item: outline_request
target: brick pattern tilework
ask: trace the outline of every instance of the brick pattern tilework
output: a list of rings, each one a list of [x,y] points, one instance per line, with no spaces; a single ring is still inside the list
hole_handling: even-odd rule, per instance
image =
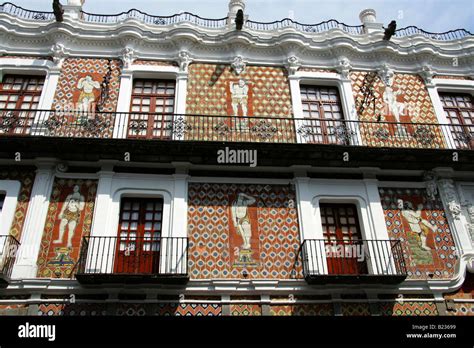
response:
[[[48,130],[51,135],[60,136],[73,136],[77,135],[86,136],[91,136],[111,137],[113,130],[113,115],[107,113],[116,111],[120,85],[120,79],[122,63],[118,60],[79,58],[68,58],[63,64],[62,69],[53,103],[53,109],[58,111],[55,116],[50,117]],[[109,80],[107,89],[108,93],[102,104],[102,111],[105,113],[95,113],[88,116],[88,118],[74,111],[79,109],[79,102],[81,99],[81,90],[79,84],[80,80],[89,75],[95,81],[99,83],[100,87],[95,87],[92,92],[96,103],[99,103],[101,94],[105,88],[103,84],[107,79]]]
[[[258,304],[231,304],[230,307],[230,311],[232,316],[261,316],[262,314],[262,309],[260,305]]]
[[[43,303],[45,304],[40,304],[38,310],[38,315],[41,316],[59,316],[63,315],[63,310],[65,306],[65,304]]]
[[[15,303],[16,300],[25,300],[29,298],[29,295],[18,295],[12,296],[0,295],[0,300],[7,300],[12,302],[8,304],[0,304],[0,316],[10,316],[23,315],[27,315],[29,305],[24,303]]]
[[[69,304],[64,306],[62,312],[63,310],[63,315],[68,316],[103,316],[107,315],[107,305],[102,303],[77,303],[75,304]]]
[[[421,77],[417,75],[405,74],[395,74],[392,87],[400,111],[399,120],[397,120],[384,101],[385,86],[379,77],[374,73],[354,71],[350,75],[359,120],[364,121],[400,122],[406,124],[397,126],[392,124],[383,123],[377,124],[360,124],[360,131],[364,144],[371,146],[388,146],[434,148],[445,148],[444,139],[440,128],[436,126],[414,126],[409,123],[438,123],[431,100]]]
[[[299,245],[299,232],[294,187],[286,185],[251,185],[192,183],[189,186],[188,215],[189,259],[189,271],[192,279],[244,278],[243,271],[247,272],[247,279],[263,278],[270,279],[293,279],[302,277],[302,271],[300,262],[295,262]],[[257,227],[260,256],[258,265],[241,267],[231,262],[230,253],[237,250],[230,250],[230,198],[237,193],[243,193],[257,199],[256,203],[258,220]]]
[[[125,304],[118,304],[115,313],[116,316],[144,316],[151,315],[150,311],[151,307],[150,305],[144,304],[127,304],[123,303]]]
[[[41,243],[41,248],[38,260],[38,277],[55,278],[67,278],[71,277],[71,272],[78,258],[82,241],[82,237],[89,235],[91,227],[98,181],[94,180],[70,179],[59,179],[57,178],[54,183],[52,192],[44,231]],[[71,221],[76,221],[73,237],[70,245],[68,240],[71,226]],[[57,243],[55,241],[59,240],[61,227],[67,221],[64,229],[63,239]],[[70,203],[64,208],[64,203]],[[76,209],[77,205],[82,208]]]
[[[28,305],[26,304],[11,304],[7,305],[0,305],[0,316],[18,316],[27,315],[28,309]]]
[[[270,305],[270,315],[275,316],[334,316],[333,303],[320,303],[318,304],[305,304],[283,305]]]
[[[181,304],[180,305],[176,314],[178,316],[221,316],[222,309],[220,304],[208,304]]]
[[[467,272],[466,274],[466,278],[461,288],[456,292],[444,295],[446,300],[465,300],[472,301],[474,298],[474,274]],[[474,303],[465,301],[467,302],[452,302],[452,310],[447,310],[447,315],[466,316],[474,316]]]
[[[388,234],[391,239],[400,239],[403,246],[409,279],[429,279],[429,274],[433,272],[433,279],[444,279],[452,277],[457,262],[456,251],[453,239],[442,204],[438,196],[433,200],[429,200],[425,189],[385,188],[380,188],[379,192],[385,217]]]
[[[192,128],[187,133],[187,139],[241,141],[248,141],[293,142],[295,138],[292,116],[291,98],[286,69],[277,67],[248,66],[238,77],[233,71],[229,65],[201,64],[190,64],[189,69],[189,74],[186,109],[187,114],[223,116],[230,116],[234,114],[232,106],[231,84],[236,83],[241,79],[245,80],[248,86],[247,105],[249,118],[230,119],[225,117],[194,117],[188,125]],[[270,121],[252,118],[259,117],[275,117],[283,119]],[[243,109],[238,105],[238,115],[242,116]]]
[[[10,235],[14,236],[16,239],[20,240],[21,234],[23,227],[31,196],[31,194],[35,176],[35,169],[30,167],[20,168],[12,168],[0,167],[0,180],[10,180],[19,181],[21,185],[20,191],[12,225],[10,229]]]
[[[370,308],[368,303],[349,303],[343,302],[345,303],[341,303],[341,312],[343,316],[369,316],[371,315]]]
[[[380,315],[385,316],[435,316],[439,315],[435,302],[415,301],[417,302],[383,302],[379,303]]]

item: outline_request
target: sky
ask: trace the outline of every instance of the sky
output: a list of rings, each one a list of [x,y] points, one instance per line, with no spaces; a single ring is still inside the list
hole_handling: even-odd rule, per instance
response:
[[[392,19],[396,19],[398,28],[414,25],[431,32],[442,32],[454,29],[465,28],[474,34],[474,0],[469,0],[246,0],[246,12],[253,21],[272,21],[292,17],[297,21],[307,24],[312,24],[331,19],[336,19],[349,25],[360,25],[358,16],[361,10],[367,8],[374,8],[377,12],[377,21],[387,25]],[[208,18],[220,18],[225,17],[228,11],[228,0],[85,0],[84,11],[93,13],[108,14],[118,13],[136,8],[153,15],[171,15],[183,11],[187,11]],[[8,0],[17,5],[26,8],[47,11],[51,11],[52,0]],[[64,5],[68,0],[60,0]]]

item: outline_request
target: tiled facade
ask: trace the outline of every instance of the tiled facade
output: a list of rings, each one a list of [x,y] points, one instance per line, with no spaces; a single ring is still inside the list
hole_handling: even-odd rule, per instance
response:
[[[20,239],[29,204],[31,197],[31,193],[35,177],[35,173],[33,168],[14,168],[0,167],[0,180],[10,180],[19,181],[21,184],[20,194],[19,194],[13,222],[10,229],[10,235],[18,239]]]
[[[200,117],[194,118],[192,122],[193,129],[187,135],[187,139],[246,141],[271,141],[277,139],[281,142],[294,142],[295,135],[293,124],[290,120],[292,116],[291,95],[286,70],[282,67],[247,66],[244,72],[237,76],[230,65],[197,63],[189,65],[189,76],[186,106],[186,114],[221,116],[216,118]],[[244,100],[248,111],[245,115],[240,104],[235,115],[232,105],[232,85],[238,84],[239,80],[243,80],[248,88],[247,96]],[[250,130],[255,133],[266,133],[270,131],[268,136],[262,136],[255,138],[250,138]],[[269,117],[278,119],[273,121],[259,119],[258,117]],[[224,118],[222,116],[237,116],[240,118],[232,119]],[[241,128],[244,132],[234,132]],[[245,116],[248,116],[248,123]]]
[[[295,279],[301,276],[301,264],[296,262],[299,246],[299,238],[298,219],[295,204],[295,194],[293,186],[273,185],[213,184],[199,184],[191,183],[189,188],[188,228],[189,242],[189,260],[190,276],[195,279],[221,278],[226,279],[254,279],[258,278],[277,279]],[[233,228],[231,233],[232,215],[231,208],[232,198],[241,193],[256,198],[255,207],[256,213],[255,218],[251,221],[253,238],[251,261],[247,263],[237,263],[242,239]]]
[[[383,122],[377,125],[372,123],[363,124],[361,128],[361,134],[364,144],[371,146],[381,146],[394,145],[393,141],[400,142],[400,146],[407,146],[437,148],[445,148],[443,137],[440,127],[426,126],[414,126],[409,123],[437,124],[438,122],[431,100],[422,78],[417,75],[394,73],[391,88],[387,87],[378,75],[374,72],[353,71],[350,75],[359,120],[373,122]],[[403,124],[397,128],[385,122],[399,122]],[[394,106],[389,105],[392,94]],[[396,115],[394,109],[398,109],[399,115]],[[386,92],[391,91],[390,96]]]
[[[414,279],[440,279],[452,277],[457,262],[456,249],[443,206],[438,196],[430,199],[425,189],[381,188],[379,190],[385,215],[387,229],[391,238],[401,240],[403,246],[407,264],[409,278]]]
[[[474,186],[472,166],[473,125],[449,125],[441,93],[459,93],[467,99],[474,89],[471,66],[464,66],[471,39],[464,39],[459,45],[426,37],[435,55],[409,38],[413,52],[403,51],[404,45],[390,45],[394,52],[360,52],[352,42],[372,49],[380,33],[344,33],[352,39],[335,35],[343,26],[330,32],[295,31],[302,41],[293,40],[290,27],[261,35],[244,26],[245,41],[221,44],[230,38],[233,22],[220,28],[201,28],[190,22],[160,32],[149,22],[146,31],[140,28],[141,41],[130,37],[108,40],[89,23],[90,41],[75,36],[74,43],[50,34],[30,33],[31,49],[22,37],[17,51],[0,56],[0,76],[11,74],[45,76],[44,87],[37,105],[47,109],[31,113],[31,122],[22,137],[8,131],[20,112],[0,108],[0,181],[21,183],[9,234],[21,243],[20,251],[0,293],[0,315],[91,316],[402,316],[473,315],[472,242],[467,231],[474,231],[474,203],[462,195],[461,185]],[[338,273],[327,248],[330,234],[342,245],[366,247],[370,241],[401,242],[402,255],[371,250],[369,262],[353,262],[353,255],[340,257],[351,267]],[[263,160],[255,168],[214,161],[219,150],[232,145],[237,149],[252,149]],[[91,249],[83,237],[100,237],[120,242],[95,254],[97,265],[89,265]],[[469,101],[460,106],[451,105],[454,122],[470,122]],[[1,100],[29,97],[28,92],[4,91],[0,83]],[[357,213],[323,216],[321,204]],[[124,198],[139,201],[138,208],[130,208],[128,218],[123,217]],[[8,33],[9,37],[30,30],[19,20]],[[461,58],[459,72],[443,59],[451,55]],[[139,92],[134,84],[137,79],[157,80]],[[133,31],[139,18],[114,24]],[[403,261],[407,268],[390,274],[392,262]],[[123,272],[116,260],[129,260],[133,271]],[[322,242],[320,250],[303,249],[314,240]],[[130,113],[132,104],[155,113]],[[4,14],[0,8],[0,35],[5,32]],[[75,293],[87,294],[77,302],[69,302]],[[12,160],[17,148],[21,148],[21,162]],[[145,242],[135,249],[130,247],[140,238]],[[1,204],[8,196],[0,189]],[[50,295],[50,289],[57,289],[61,295]],[[462,146],[453,147],[453,136]],[[192,32],[193,41],[184,37]]]
[[[38,259],[38,277],[55,278],[70,278],[72,275],[72,271],[78,259],[83,236],[89,236],[92,222],[97,188],[97,181],[92,180],[56,179],[51,196],[49,208],[41,245],[41,250]]]

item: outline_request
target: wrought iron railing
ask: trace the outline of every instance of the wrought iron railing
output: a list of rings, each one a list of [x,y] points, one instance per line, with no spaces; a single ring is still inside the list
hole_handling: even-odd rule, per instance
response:
[[[474,150],[474,125],[461,125],[422,123],[402,123],[370,121],[336,120],[283,117],[247,117],[208,115],[140,113],[111,113],[105,112],[89,113],[41,110],[36,111],[0,109],[0,136],[22,136],[131,139],[179,141],[211,141],[319,144],[397,148],[448,149]]]
[[[0,235],[0,276],[4,279],[10,279],[12,271],[16,258],[20,244],[18,240],[14,237],[10,235]]]
[[[410,26],[396,30],[395,36],[399,38],[412,36],[417,35],[421,35],[433,40],[444,41],[448,41],[462,39],[469,36],[473,36],[473,34],[465,29],[461,29],[451,30],[446,32],[438,33],[428,32],[415,26]]]
[[[204,18],[189,12],[184,12],[168,16],[161,16],[151,15],[136,9],[132,9],[128,11],[116,14],[95,14],[82,11],[80,18],[85,22],[110,24],[119,23],[128,19],[135,19],[147,24],[152,25],[165,26],[182,23],[190,23],[201,27],[210,28],[225,28],[229,22],[227,17],[215,19],[208,18]],[[362,35],[365,33],[363,25],[348,25],[333,19],[314,24],[306,24],[300,23],[289,18],[284,19],[271,22],[262,22],[250,20],[246,21],[245,26],[250,29],[260,31],[272,31],[287,28],[294,28],[299,31],[306,33],[319,33],[328,31],[334,29],[339,29],[351,35]],[[458,29],[440,33],[431,33],[414,26],[410,26],[396,31],[395,36],[399,38],[416,35],[421,35],[434,40],[443,41],[457,40],[474,35],[465,29]],[[0,13],[5,13],[23,19],[43,21],[51,21],[55,18],[53,12],[36,11],[26,9],[9,2],[0,5]]]
[[[112,237],[100,236],[94,237],[88,236],[83,238],[79,260],[76,269],[76,275],[151,275],[174,276],[187,276],[187,265],[188,241],[187,237],[134,237],[130,236],[126,237]]]
[[[339,240],[309,239],[304,241],[301,247],[301,253],[303,265],[303,273],[306,279],[316,277],[322,277],[326,278],[335,277],[376,277],[374,278],[389,277],[406,278],[407,274],[407,269],[400,240]]]
[[[182,23],[190,23],[199,26],[209,28],[222,28],[226,26],[227,22],[227,17],[216,19],[204,18],[188,12],[184,12],[168,16],[159,16],[151,15],[136,9],[131,9],[131,10],[117,14],[111,15],[86,13],[88,12],[82,12],[82,19],[87,22],[98,23],[118,23],[128,19],[135,19],[151,25],[157,25],[164,26]]]
[[[40,21],[51,21],[55,19],[54,13],[52,12],[37,11],[25,9],[10,2],[5,2],[7,3],[0,4],[0,13],[4,13],[23,19],[33,20]]]
[[[338,21],[333,19],[325,21],[315,24],[303,24],[288,18],[277,21],[269,22],[262,22],[254,21],[250,20],[246,21],[246,26],[251,29],[255,30],[264,31],[270,31],[288,28],[293,28],[300,31],[307,33],[319,33],[327,31],[334,29],[339,29],[350,34],[355,35],[359,35],[364,34],[364,29],[362,25],[355,26],[347,25]]]

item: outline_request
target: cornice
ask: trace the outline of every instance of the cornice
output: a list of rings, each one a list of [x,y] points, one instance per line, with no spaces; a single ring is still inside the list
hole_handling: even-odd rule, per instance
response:
[[[389,42],[381,40],[382,34],[378,33],[357,36],[335,29],[319,34],[304,34],[292,28],[288,28],[264,33],[246,29],[238,32],[227,29],[213,29],[203,28],[187,23],[162,27],[153,27],[132,19],[116,24],[94,24],[82,22],[38,24],[18,19],[4,14],[0,14],[0,33],[4,38],[0,45],[0,53],[17,54],[49,54],[53,44],[61,44],[68,50],[68,56],[121,57],[125,47],[133,47],[135,59],[156,59],[177,60],[179,52],[185,51],[196,61],[230,61],[237,56],[242,56],[248,64],[286,65],[290,56],[296,56],[301,64],[307,66],[337,67],[339,57],[347,57],[353,70],[374,68],[374,60],[379,66],[383,62],[390,64],[395,71],[421,72],[424,66],[430,66],[435,73],[466,75],[472,75],[474,63],[474,38],[470,37],[448,42],[438,42],[419,35],[405,38],[396,38]],[[457,58],[458,66],[453,66],[452,59]]]

